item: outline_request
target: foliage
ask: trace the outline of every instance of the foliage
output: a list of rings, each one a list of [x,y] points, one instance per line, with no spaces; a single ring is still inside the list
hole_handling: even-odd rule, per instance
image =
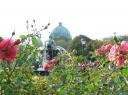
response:
[[[104,38],[103,41],[104,44],[108,44],[109,43],[114,44],[114,42],[113,37],[108,37],[110,38]],[[128,40],[128,36],[126,35],[122,35],[124,36],[117,36],[120,41],[126,40],[127,41]]]
[[[128,36],[126,35],[122,35],[124,36],[120,36],[118,37],[120,41],[124,40],[128,40]]]
[[[101,46],[102,43],[103,45],[103,42],[99,40],[93,40],[83,35],[78,35],[80,36],[75,37],[72,41],[70,45],[70,51],[73,51],[74,52],[76,56],[80,56],[81,55],[85,57],[85,59],[90,60],[94,60],[90,57],[92,57],[92,53],[96,50],[95,49]],[[86,43],[82,45],[81,40],[82,38],[85,42]]]
[[[43,85],[47,88],[43,90],[44,93],[50,95],[48,94],[63,95],[127,95],[128,91],[128,69],[127,58],[125,64],[118,66],[115,65],[115,62],[111,62],[105,55],[92,55],[96,57],[96,62],[94,63],[86,63],[83,68],[83,66],[78,66],[79,61],[83,60],[81,56],[77,57],[79,58],[76,57],[72,54],[63,54],[58,57],[59,63],[55,66],[53,68],[50,72],[50,75],[44,79],[44,77],[43,76],[41,80],[45,80],[45,84]],[[64,57],[67,56],[69,57]],[[66,58],[67,60],[64,59]],[[39,89],[38,91],[40,91]]]
[[[34,69],[32,68],[33,66],[33,64],[37,63],[39,58],[39,50],[40,43],[38,43],[38,38],[40,38],[39,35],[40,35],[36,28],[32,25],[33,31],[33,33],[29,33],[29,30],[27,35],[22,35],[21,34],[20,39],[15,40],[12,38],[15,34],[15,32],[13,32],[11,37],[7,39],[0,37],[0,95],[36,95],[36,89],[34,85],[33,79]],[[34,21],[34,25],[35,24],[35,20],[34,19],[33,23]],[[21,38],[21,43],[20,44],[20,40]],[[47,28],[43,28],[43,30],[45,29]],[[28,20],[27,23],[28,25]],[[37,46],[38,44],[39,46]]]
[[[36,45],[38,41],[37,42],[37,37],[36,33],[34,34],[22,35],[21,38],[22,43],[16,42],[20,40],[17,40],[9,44],[6,45],[11,45],[11,47],[6,48],[5,47],[7,46],[2,44],[3,47],[0,48],[0,95],[127,95],[128,91],[128,59],[127,55],[128,43],[127,41],[119,41],[119,42],[107,45],[106,46],[106,42],[102,47],[96,51],[100,54],[95,54],[94,49],[98,47],[103,42],[96,40],[92,40],[88,38],[84,37],[87,42],[86,46],[89,48],[84,48],[84,51],[87,56],[91,50],[91,57],[93,57],[96,59],[92,62],[90,62],[84,63],[84,57],[82,56],[80,51],[82,47],[80,40],[80,37],[76,37],[73,41],[71,46],[72,51],[74,49],[78,50],[79,56],[76,56],[75,52],[59,54],[57,58],[58,62],[58,63],[53,66],[49,72],[49,76],[45,76],[35,75],[34,73],[33,64],[34,64],[38,61],[40,56],[39,53],[39,49]],[[108,55],[111,51],[110,49],[114,46],[122,47],[117,49],[115,48],[113,49],[117,52],[114,52],[114,57],[116,56],[117,60],[120,56],[125,58],[125,59],[124,63],[117,66],[117,62],[115,59],[111,60],[105,56]],[[11,60],[8,59],[10,56],[5,55],[12,46],[13,46],[17,45],[18,48],[19,46],[19,52],[15,51],[17,55],[15,57],[15,52]],[[82,60],[83,64],[78,65]],[[2,37],[0,37],[0,44],[2,40]],[[9,41],[11,41],[12,37],[11,38]]]
[[[105,57],[101,56],[97,56],[97,60],[101,58],[103,58],[103,60],[99,60],[99,63],[95,65],[91,64],[93,63],[87,64],[86,64],[84,68],[78,66],[77,63],[77,58],[72,56],[71,60],[67,61],[64,57],[66,55],[61,55],[59,59],[60,59],[60,62],[50,71],[50,75],[46,77],[36,76],[37,78],[37,80],[35,80],[37,84],[35,84],[37,89],[38,89],[37,92],[40,93],[40,92],[44,93],[44,95],[66,95],[121,95],[119,94],[125,95],[128,91],[128,87],[127,89],[128,84],[127,79],[128,79],[127,68],[128,70],[128,65],[126,64],[123,66],[119,67],[115,67],[113,63],[107,60]],[[39,89],[43,87],[43,89]]]
[[[69,46],[72,40],[73,39],[69,39],[64,37],[59,36],[61,37],[54,38],[54,39],[56,43],[56,45],[60,46],[66,49],[67,50],[69,50]]]
[[[33,90],[32,75],[32,67],[31,69],[32,63],[36,62],[36,60],[38,57],[38,53],[39,51],[34,47],[29,44],[25,44],[23,45],[21,44],[19,49],[20,49],[15,60],[12,62],[10,62],[6,60],[1,61],[0,64],[1,71],[0,72],[0,88],[1,94],[8,95],[16,95],[31,94]]]
[[[128,74],[127,68],[128,70],[128,65],[126,64],[120,67],[116,67],[113,62],[108,61],[105,56],[98,56],[96,57],[98,62],[98,64],[94,65],[95,64],[91,63],[86,64],[84,68],[78,66],[77,63],[82,60],[80,56],[80,58],[75,57],[73,54],[63,54],[59,56],[58,57],[59,63],[54,66],[50,71],[50,75],[49,76],[45,76],[35,75],[32,74],[31,63],[35,62],[36,57],[38,57],[37,54],[38,50],[33,47],[30,45],[26,44],[21,50],[22,53],[18,53],[17,58],[13,63],[10,63],[5,66],[7,66],[11,67],[10,68],[11,71],[14,66],[16,62],[16,60],[21,62],[17,64],[15,70],[12,74],[10,81],[7,81],[8,78],[6,73],[5,72],[1,72],[1,77],[0,81],[1,87],[1,94],[10,95],[61,95],[103,95],[118,95],[122,94],[125,95],[128,91],[128,81],[127,83],[128,76],[127,72]],[[32,57],[27,58],[30,54],[28,53],[31,53]],[[25,53],[22,52],[27,52]],[[10,72],[9,70],[8,73]]]
[[[85,53],[84,49],[87,45],[88,42],[92,40],[91,39],[83,35],[78,35],[80,36],[76,36],[72,41],[70,45],[70,51],[76,50],[74,51],[76,51],[76,55],[80,55],[84,53]],[[81,40],[82,39],[85,41],[87,42],[83,45],[82,46]]]

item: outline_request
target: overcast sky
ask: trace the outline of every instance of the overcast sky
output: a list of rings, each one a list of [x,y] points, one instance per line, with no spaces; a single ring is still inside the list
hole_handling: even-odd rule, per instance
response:
[[[87,36],[93,39],[100,39],[106,37],[112,36],[115,31],[118,35],[124,35],[124,34],[128,35],[128,4],[127,0],[1,0],[0,3],[0,36],[5,36],[9,37],[15,28],[16,34],[16,38],[17,37],[21,34],[25,34],[27,33],[26,28],[26,20],[29,20],[31,23],[34,18],[36,21],[39,30],[42,25],[46,25],[49,21],[51,24],[47,31],[42,32],[42,39],[45,40],[48,38],[48,32],[50,32],[57,26],[59,22],[62,22],[65,27],[70,31],[72,36],[74,37],[77,35],[82,34]]]

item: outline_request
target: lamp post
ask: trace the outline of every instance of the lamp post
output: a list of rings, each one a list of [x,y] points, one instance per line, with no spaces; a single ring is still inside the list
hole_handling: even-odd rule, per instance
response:
[[[86,41],[82,38],[81,38],[82,50],[82,55],[84,51],[84,46],[86,43]]]

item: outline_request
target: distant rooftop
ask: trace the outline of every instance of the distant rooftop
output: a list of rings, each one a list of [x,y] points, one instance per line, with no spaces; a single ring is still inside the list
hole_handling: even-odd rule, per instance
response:
[[[71,39],[71,35],[67,28],[64,27],[60,21],[59,24],[56,28],[55,27],[50,35],[50,36],[54,38],[60,37],[63,37]]]

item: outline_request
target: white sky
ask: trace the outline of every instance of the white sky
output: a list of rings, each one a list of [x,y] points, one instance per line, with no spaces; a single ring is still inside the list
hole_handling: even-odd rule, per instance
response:
[[[62,22],[65,27],[70,31],[73,37],[77,36],[75,35],[83,34],[93,39],[100,39],[104,37],[112,36],[115,31],[117,35],[121,35],[128,34],[128,4],[127,0],[1,0],[0,3],[0,36],[5,37],[5,36],[10,37],[12,31],[15,29],[17,36],[16,34],[17,38],[20,34],[25,34],[27,33],[26,28],[26,20],[28,20],[32,22],[33,19],[35,19],[37,23],[37,26],[40,27],[43,25],[46,25],[49,21],[51,24],[47,31],[42,32],[42,39],[45,40],[48,38],[48,32],[51,32],[57,25],[58,27],[58,22]]]

